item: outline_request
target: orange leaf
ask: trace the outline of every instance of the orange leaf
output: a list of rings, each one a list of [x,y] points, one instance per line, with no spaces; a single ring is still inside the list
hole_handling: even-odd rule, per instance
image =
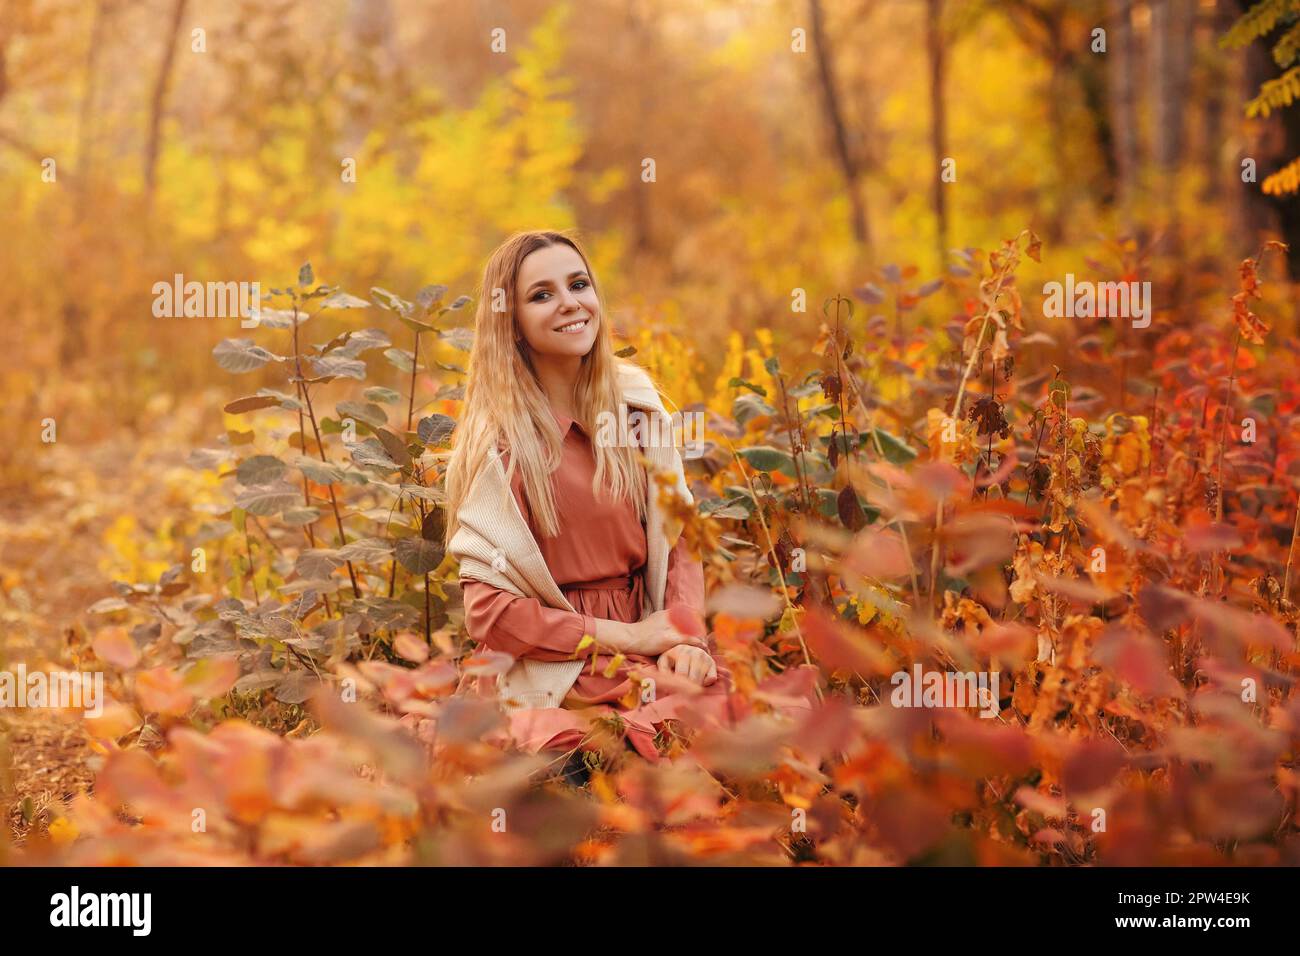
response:
[[[182,716],[186,714],[193,702],[193,696],[176,673],[165,665],[137,674],[135,688],[137,697],[144,710],[164,715],[175,716]]]
[[[240,677],[240,667],[237,659],[233,657],[203,658],[184,673],[183,686],[198,699],[209,699],[222,696],[227,693]]]
[[[104,629],[97,633],[92,642],[92,647],[96,655],[105,662],[121,670],[127,670],[139,663],[140,653],[136,644],[124,626],[112,626]]]
[[[685,605],[678,604],[671,607],[668,612],[669,623],[679,632],[686,636],[703,637],[707,634],[703,620],[695,610]]]

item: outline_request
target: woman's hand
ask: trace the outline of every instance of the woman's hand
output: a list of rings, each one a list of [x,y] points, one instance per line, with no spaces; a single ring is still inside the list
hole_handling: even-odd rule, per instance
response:
[[[678,644],[660,655],[657,662],[658,668],[662,671],[686,677],[692,681],[703,686],[709,686],[717,680],[716,663],[707,651],[697,646],[689,644]]]
[[[658,657],[671,648],[681,645],[690,645],[706,651],[707,647],[704,637],[687,636],[677,631],[669,621],[667,610],[655,612],[635,623],[618,625],[610,630],[606,624],[614,625],[618,622],[598,621],[596,640],[620,652],[637,654],[649,657]]]

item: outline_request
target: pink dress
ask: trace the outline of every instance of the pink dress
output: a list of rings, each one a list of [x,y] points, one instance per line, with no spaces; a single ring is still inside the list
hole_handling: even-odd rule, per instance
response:
[[[572,660],[583,635],[594,635],[596,617],[630,623],[641,619],[647,546],[645,529],[631,500],[611,501],[592,493],[595,461],[588,434],[575,420],[555,415],[564,439],[560,467],[551,475],[560,530],[555,538],[543,538],[528,507],[519,471],[512,476],[512,490],[550,572],[575,612],[548,607],[535,598],[524,598],[480,581],[461,579],[468,633],[484,647],[516,657],[550,661]],[[527,709],[512,712],[512,733],[527,749],[568,750],[578,746],[587,732],[587,721],[577,708],[587,709],[587,715],[620,713],[630,742],[647,760],[659,761],[654,739],[657,727],[669,716],[685,721],[711,714],[721,719],[732,684],[730,674],[715,654],[718,680],[694,694],[657,690],[654,701],[641,703],[641,677],[652,677],[657,684],[674,682],[660,673],[655,658],[630,653],[608,677],[604,674],[613,657],[597,652],[592,667],[590,645],[579,655],[587,662],[561,708]],[[679,604],[693,608],[703,619],[705,592],[702,566],[680,539],[669,553],[664,608]],[[495,677],[467,678],[462,690],[495,697]],[[502,464],[508,464],[508,452],[502,452]]]

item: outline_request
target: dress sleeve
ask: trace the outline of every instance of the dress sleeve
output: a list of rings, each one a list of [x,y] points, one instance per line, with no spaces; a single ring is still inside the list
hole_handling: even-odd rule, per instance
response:
[[[665,610],[676,604],[687,605],[703,617],[705,613],[705,588],[703,568],[701,560],[691,555],[684,538],[679,538],[676,544],[669,553],[664,600]]]
[[[534,598],[525,598],[477,580],[462,580],[467,629],[471,637],[493,650],[508,654],[513,657],[547,661],[560,661],[572,659],[583,636],[595,634],[595,618],[591,615],[549,607]]]
[[[508,654],[513,657],[547,661],[571,660],[584,634],[595,636],[595,618],[591,615],[550,607],[534,598],[525,598],[481,581],[463,579],[461,583],[466,615],[466,627],[471,637],[493,650]],[[521,473],[516,471],[511,480],[511,490],[526,522],[532,527],[532,515],[523,491]],[[509,451],[501,451],[503,468],[509,462]]]

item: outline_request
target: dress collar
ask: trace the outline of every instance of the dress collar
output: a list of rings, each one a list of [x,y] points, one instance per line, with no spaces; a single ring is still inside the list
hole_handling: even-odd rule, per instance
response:
[[[571,426],[576,426],[581,433],[585,434],[585,431],[580,424],[575,419],[565,416],[560,415],[552,409],[552,415],[558,426],[562,437],[567,436]]]

